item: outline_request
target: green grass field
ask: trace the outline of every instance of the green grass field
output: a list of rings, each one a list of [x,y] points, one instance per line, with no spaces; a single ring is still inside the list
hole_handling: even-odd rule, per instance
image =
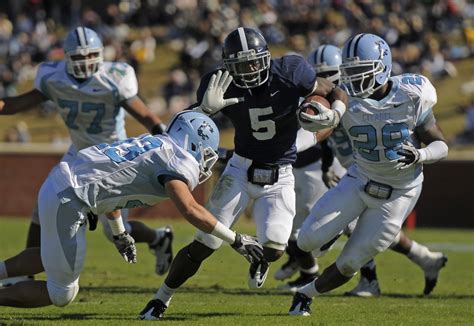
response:
[[[269,277],[262,291],[249,290],[246,285],[247,263],[226,245],[204,263],[197,275],[188,282],[174,298],[162,324],[185,325],[337,325],[345,324],[396,325],[474,325],[474,231],[437,229],[421,229],[407,233],[410,237],[433,248],[442,248],[449,258],[447,267],[442,270],[438,285],[430,297],[421,296],[423,285],[423,272],[406,258],[393,252],[384,253],[377,258],[379,279],[384,296],[367,299],[345,297],[341,294],[354,286],[358,277],[332,293],[315,299],[312,306],[313,317],[294,317],[287,315],[292,296],[274,289],[280,283]],[[164,279],[154,274],[154,257],[148,253],[146,245],[138,244],[139,262],[135,265],[129,265],[123,262],[112,244],[107,241],[99,230],[88,234],[88,251],[85,268],[81,277],[81,289],[75,301],[67,307],[61,308],[54,307],[31,309],[19,309],[0,307],[0,325],[73,325],[77,324],[102,325],[127,325],[145,323],[137,320],[137,314],[151,297]],[[2,260],[16,253],[23,248],[29,220],[1,218],[0,256]],[[194,228],[182,221],[168,221],[146,220],[150,225],[157,226],[169,223],[173,225],[176,234],[174,246],[175,252],[192,240]],[[339,250],[335,249],[319,261],[322,268],[333,262]],[[252,233],[254,229],[251,223],[242,221],[236,226],[239,231]],[[271,274],[282,264],[283,260],[271,266]]]

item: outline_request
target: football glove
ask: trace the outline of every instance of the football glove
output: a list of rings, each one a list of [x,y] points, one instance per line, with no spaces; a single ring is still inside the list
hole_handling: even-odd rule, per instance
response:
[[[298,110],[297,114],[299,122],[302,128],[309,131],[314,132],[324,129],[336,127],[339,123],[340,118],[336,111],[329,109],[325,107],[321,104],[317,102],[310,102],[302,105]],[[319,113],[315,115],[308,114],[302,110],[309,106],[310,106]]]
[[[263,257],[263,248],[261,244],[257,240],[255,237],[243,234],[236,233],[235,242],[230,246],[240,254],[246,258],[248,262],[252,264],[257,263],[261,261]]]
[[[113,240],[116,247],[119,252],[127,263],[136,263],[137,261],[137,254],[135,244],[135,242],[132,236],[131,236],[126,232],[113,236]]]
[[[224,107],[238,103],[241,100],[238,98],[234,98],[224,99],[224,95],[226,91],[231,83],[233,79],[227,70],[223,73],[220,69],[217,73],[212,75],[210,80],[208,86],[198,110],[199,110],[208,115],[212,115],[223,109]]]
[[[336,186],[339,182],[340,181],[340,177],[336,175],[332,168],[329,168],[329,170],[325,172],[322,173],[322,179],[327,188],[332,188]]]
[[[402,143],[401,145],[401,149],[397,150],[397,154],[401,156],[398,160],[396,161],[400,163],[400,165],[396,167],[401,170],[409,167],[418,162],[420,158],[420,154],[418,149],[417,149],[410,143]]]

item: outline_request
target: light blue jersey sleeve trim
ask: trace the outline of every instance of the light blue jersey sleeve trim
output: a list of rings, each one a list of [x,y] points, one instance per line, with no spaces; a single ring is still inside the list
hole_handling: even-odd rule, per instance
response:
[[[428,117],[433,114],[432,107],[421,114],[416,124],[416,127],[420,126],[424,124],[425,124],[426,120],[430,121],[429,120]]]

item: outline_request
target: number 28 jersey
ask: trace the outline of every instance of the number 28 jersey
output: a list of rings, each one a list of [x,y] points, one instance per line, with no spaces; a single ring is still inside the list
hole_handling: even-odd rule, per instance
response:
[[[397,152],[403,142],[407,141],[419,148],[419,142],[416,138],[414,132],[415,128],[432,122],[432,108],[437,102],[436,90],[425,76],[410,74],[405,74],[389,78],[392,84],[390,92],[385,98],[379,101],[371,99],[350,97],[349,106],[341,121],[352,143],[354,157],[358,171],[370,179],[390,185],[395,188],[410,188],[423,182],[422,164],[415,164],[404,170],[397,169],[399,156]]]
[[[53,179],[54,188],[60,199],[65,200],[72,194],[87,205],[96,214],[103,214],[117,209],[150,206],[158,203],[167,197],[164,187],[158,180],[158,176],[163,175],[174,176],[186,182],[191,191],[197,186],[199,177],[199,164],[193,156],[179,146],[169,136],[145,134],[141,136],[130,138],[110,144],[102,143],[79,151],[74,161],[63,161],[55,167],[49,177]]]
[[[52,62],[45,62],[40,65],[35,80],[35,88],[48,98],[54,102],[69,131],[73,144],[79,149],[103,142],[112,142],[126,138],[124,122],[124,112],[121,106],[122,102],[137,95],[138,87],[136,76],[132,67],[125,63],[104,62],[92,77],[80,82],[75,79],[67,73],[65,61],[56,61]]]

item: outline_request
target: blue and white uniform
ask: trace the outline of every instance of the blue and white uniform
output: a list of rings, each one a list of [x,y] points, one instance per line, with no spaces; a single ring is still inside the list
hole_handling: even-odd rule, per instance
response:
[[[86,239],[87,215],[90,211],[95,214],[104,214],[116,209],[149,206],[159,203],[167,197],[164,187],[157,178],[162,175],[170,175],[187,182],[190,191],[198,185],[200,169],[197,161],[191,154],[176,144],[170,137],[162,135],[153,136],[146,134],[136,138],[131,138],[111,144],[101,144],[86,148],[78,152],[74,161],[63,161],[54,168],[40,190],[38,203],[41,226],[41,256],[47,277],[47,288],[54,305],[60,305],[72,301],[79,288],[79,276],[83,268],[86,250]]]
[[[225,94],[225,98],[241,98],[242,102],[226,107],[220,111],[231,120],[235,129],[235,153],[228,163],[206,206],[220,222],[227,226],[234,224],[252,198],[253,200],[252,215],[256,223],[258,240],[266,246],[280,250],[284,250],[290,235],[295,208],[294,178],[291,165],[296,159],[295,139],[299,128],[296,113],[300,97],[304,97],[312,93],[316,85],[316,73],[303,57],[291,55],[271,60],[269,81],[257,88],[245,89],[231,84]],[[253,162],[271,164],[279,167],[279,180],[272,185],[262,186],[248,182],[248,169]],[[199,231],[195,238],[213,250],[221,246],[222,240]],[[212,73],[203,78],[197,93],[198,104],[202,100]]]
[[[120,104],[138,95],[138,85],[135,73],[132,67],[126,63],[106,62],[102,63],[96,73],[82,82],[77,81],[68,73],[65,60],[55,62],[46,62],[41,64],[37,73],[35,81],[35,88],[56,104],[59,113],[63,119],[70,133],[72,144],[60,162],[69,162],[75,160],[78,150],[100,143],[110,143],[120,140],[126,139],[124,111]],[[39,223],[36,209],[32,216],[34,222]],[[105,222],[104,226],[107,233],[108,227]],[[127,214],[123,212],[125,220]]]
[[[351,165],[347,173],[335,188],[331,189],[318,201],[305,221],[298,239],[298,246],[304,250],[311,250],[319,247],[331,239],[348,225],[352,221],[359,216],[359,220],[355,229],[336,262],[339,270],[345,275],[350,276],[378,253],[387,249],[399,232],[404,221],[413,208],[420,194],[423,179],[422,164],[418,163],[404,170],[399,170],[397,151],[402,143],[408,141],[420,147],[415,135],[415,128],[429,129],[435,122],[432,110],[437,101],[436,91],[427,78],[419,75],[407,74],[390,78],[391,90],[384,99],[377,101],[367,98],[351,98],[348,109],[340,121],[351,141],[355,164]],[[370,180],[393,187],[391,195],[388,199],[374,198],[363,190]]]

